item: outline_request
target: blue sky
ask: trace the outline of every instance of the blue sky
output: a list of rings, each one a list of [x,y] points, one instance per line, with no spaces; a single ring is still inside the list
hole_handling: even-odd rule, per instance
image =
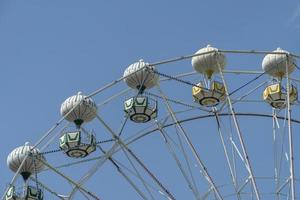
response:
[[[191,54],[200,48],[210,44],[221,49],[242,49],[273,50],[279,47],[295,53],[299,53],[300,13],[300,2],[295,0],[280,1],[268,0],[239,1],[235,0],[221,1],[198,1],[194,0],[182,1],[135,0],[129,1],[112,1],[91,0],[87,1],[71,0],[58,1],[32,0],[23,1],[11,0],[0,0],[0,86],[2,93],[0,122],[1,120],[2,150],[0,156],[0,188],[2,192],[13,175],[6,166],[6,157],[12,149],[29,141],[34,144],[60,117],[59,112],[60,104],[68,97],[80,91],[88,94],[105,84],[119,78],[128,65],[142,58],[149,62],[153,62],[176,56]],[[129,187],[123,179],[117,177],[116,172],[110,183],[110,175],[105,176],[105,172],[110,170],[110,165],[97,175],[105,181],[91,180],[90,184],[94,183],[101,185],[105,182],[105,193],[91,186],[92,190],[104,195],[103,199],[115,199],[127,195],[133,199],[139,199],[131,191],[127,193],[127,188],[121,189],[119,194],[108,188]],[[235,56],[229,55],[228,69],[261,70],[260,64],[262,57]],[[113,118],[114,113],[122,113],[122,107],[116,106],[122,99],[100,111],[116,130],[123,117]],[[162,72],[174,75],[178,73],[193,71],[189,60],[162,67]],[[161,149],[143,149],[143,143],[138,143],[132,147],[149,163],[155,163],[157,158],[148,155],[158,154]],[[174,99],[185,94],[189,95],[189,86],[178,91],[172,91],[174,82],[164,87]],[[121,84],[117,88],[95,98],[99,102],[120,90],[126,88],[126,84]],[[237,88],[243,79],[230,80],[232,88]],[[189,123],[186,128],[192,132],[202,126]],[[174,191],[183,185],[175,183],[179,180],[174,178]],[[150,167],[158,173],[160,164],[155,164]],[[215,154],[204,153],[205,161]],[[265,122],[257,122],[257,128],[265,126]],[[57,178],[52,180],[48,180],[50,185],[55,185]],[[90,128],[102,131],[103,127],[96,128],[94,123]],[[258,142],[255,138],[248,138],[251,147],[251,141]],[[183,197],[185,192],[178,192],[178,197]],[[253,148],[253,155],[261,154]],[[100,139],[106,139],[110,135],[105,136],[100,135]],[[173,182],[165,176],[164,182]],[[63,161],[63,155],[59,155],[59,160]],[[150,137],[149,141],[159,139]],[[60,165],[53,159],[54,165]],[[178,172],[170,170],[170,174]],[[166,161],[173,162],[169,157]],[[162,144],[162,150],[167,151]],[[252,78],[247,76],[244,80]],[[191,81],[196,81],[195,76]],[[120,159],[125,159],[120,155]],[[215,168],[213,172],[219,169]]]

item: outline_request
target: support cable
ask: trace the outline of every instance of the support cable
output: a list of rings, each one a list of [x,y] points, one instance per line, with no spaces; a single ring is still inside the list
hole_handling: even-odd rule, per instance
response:
[[[59,152],[64,151],[63,149],[59,148],[57,149],[51,150],[43,152],[40,152],[39,155],[43,155],[55,153]],[[96,142],[96,144],[100,144],[107,143],[115,141],[114,139],[109,139],[105,140],[101,140]],[[89,144],[83,144],[85,143],[82,144],[75,147],[75,148],[87,146],[91,145]],[[71,147],[70,149],[72,149]]]
[[[267,81],[265,81],[261,83],[254,88],[249,91],[248,92],[237,99],[236,100],[232,100],[232,105],[233,105],[238,102],[242,100],[251,94],[264,85]],[[219,108],[218,112],[220,112],[225,109],[229,107],[228,106],[225,101],[224,104]]]
[[[167,99],[168,101],[178,105],[181,105],[186,107],[200,110],[206,112],[212,113],[213,112],[209,110],[198,106],[196,106],[189,104],[176,100],[168,98]],[[153,93],[147,92],[143,92],[146,94],[150,96],[158,98],[163,100],[163,97],[159,95]]]

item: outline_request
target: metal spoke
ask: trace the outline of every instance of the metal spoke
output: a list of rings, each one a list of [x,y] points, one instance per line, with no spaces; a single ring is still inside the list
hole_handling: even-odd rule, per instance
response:
[[[183,167],[180,161],[175,152],[170,144],[168,138],[167,140],[167,135],[166,131],[162,129],[160,124],[157,122],[156,122],[160,133],[169,152],[175,161],[179,169],[188,185],[188,186],[192,191],[196,199],[198,200],[200,199],[200,195],[196,188],[195,187],[189,179],[188,175],[187,174],[183,168]]]
[[[53,195],[62,200],[65,200],[65,198],[61,197],[63,196],[59,194],[51,189],[47,186],[44,184],[40,182],[42,181],[37,181],[34,177],[30,177],[31,180],[38,183],[38,185],[42,188],[46,190]]]
[[[190,162],[191,162],[188,156],[184,147],[183,142],[179,133],[178,132],[177,126],[176,128],[175,126],[176,135],[179,142],[179,148],[182,153],[186,163],[189,173],[195,188],[197,191],[197,187],[195,179],[193,175]]]
[[[116,142],[111,149],[104,155],[103,159],[99,160],[98,161],[79,181],[78,184],[81,185],[88,180],[91,176],[97,172],[100,167],[104,164],[106,160],[110,158],[114,152],[114,151],[117,147],[118,146]],[[127,116],[126,118],[122,124],[119,131],[119,135],[121,135],[122,132],[125,125],[127,121]],[[75,194],[75,192],[78,190],[76,189],[78,188],[74,187],[69,196],[71,200]],[[82,126],[81,129],[87,136],[89,136],[88,131],[86,131]]]
[[[249,174],[254,188],[254,190],[256,197],[257,200],[260,200],[260,197],[256,182],[253,173],[249,158],[245,145],[243,137],[238,123],[237,118],[235,114],[233,106],[230,98],[228,89],[227,84],[224,77],[222,70],[219,64],[218,65],[220,74],[224,85],[227,98],[227,103],[228,101],[230,111],[232,115],[233,121],[236,128],[236,132],[238,135],[239,140],[241,145],[244,157]]]
[[[152,200],[154,200],[154,198],[150,190],[147,185],[145,180],[144,180],[139,172],[133,163],[133,162],[130,158],[128,154],[124,148],[122,146],[121,148],[122,150],[130,164],[134,170],[138,178],[142,183],[145,188],[150,196]]]
[[[208,171],[195,148],[187,134],[181,125],[178,121],[168,102],[166,97],[158,85],[157,87],[161,95],[164,99],[164,102],[166,106],[169,113],[173,119],[176,126],[178,127],[182,134],[189,146],[199,165],[203,171],[204,173],[204,175],[211,186],[212,188],[213,186],[214,191],[219,199],[221,200],[223,199],[218,189],[208,172]]]
[[[119,165],[117,163],[111,156],[109,159],[110,161],[117,170],[124,178],[134,189],[144,200],[147,200],[146,196],[143,193],[134,183],[123,171]],[[96,146],[102,151],[102,153],[106,154],[106,152],[102,149],[103,148],[99,145]]]
[[[107,104],[113,100],[121,96],[126,94],[131,91],[131,88],[130,88],[123,90],[120,92],[116,94],[105,100],[97,105],[98,109],[99,108]]]
[[[274,172],[275,180],[276,190],[278,190],[279,185],[278,162],[277,157],[278,159],[277,151],[277,147],[276,149],[277,143],[277,139],[276,135],[277,133],[276,129],[277,131],[276,124],[276,113],[274,107],[272,110],[273,119],[272,117],[272,125],[273,141],[274,158],[274,169],[275,167]],[[277,200],[279,200],[279,196],[277,192],[276,195]]]
[[[57,174],[61,176],[63,178],[67,180],[67,181],[75,186],[80,190],[84,192],[88,195],[92,197],[97,200],[100,200],[100,198],[99,198],[94,194],[86,189],[80,185],[79,185],[73,180],[55,168],[48,163],[44,160],[43,159],[39,159],[37,156],[36,159],[37,159],[41,162],[47,167]]]
[[[226,159],[230,172],[231,177],[234,187],[235,190],[237,194],[237,198],[240,199],[240,197],[238,193],[237,192],[237,185],[236,178],[234,173],[233,168],[231,165],[231,164],[228,153],[226,145],[224,139],[221,129],[220,119],[217,112],[216,114],[215,112],[215,117],[216,119],[218,132],[220,137],[224,152]]]
[[[287,83],[286,81],[287,97],[287,102],[288,126],[288,130],[289,148],[289,156],[290,168],[291,190],[291,199],[294,200],[295,200],[295,187],[294,168],[294,152],[293,141],[293,137],[291,119],[291,113],[290,94],[290,81],[289,77],[288,60],[288,55],[286,55],[286,75]]]
[[[154,181],[166,194],[170,199],[175,200],[175,198],[169,191],[166,187],[162,185],[162,184],[154,175],[145,165],[133,152],[121,139],[121,138],[117,136],[117,135],[102,119],[98,114],[96,117],[99,121],[108,131],[116,140],[119,144],[125,148],[128,152],[139,164],[148,174]]]
[[[97,163],[81,178],[72,190],[69,195],[69,199],[71,200],[74,196],[78,188],[78,186],[80,186],[90,178],[93,174],[97,172],[97,171],[105,162],[105,161],[109,159],[115,151],[115,150],[118,146],[118,143],[116,142],[107,153],[104,157],[103,159],[97,161]]]

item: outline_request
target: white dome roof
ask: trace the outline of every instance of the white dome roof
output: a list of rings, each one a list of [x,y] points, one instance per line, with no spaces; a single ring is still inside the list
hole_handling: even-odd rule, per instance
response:
[[[97,111],[97,107],[95,103],[91,98],[87,98],[80,92],[76,95],[72,96],[68,98],[62,103],[60,111],[61,115],[65,117],[65,119],[71,122],[75,122],[78,126],[79,125],[84,122],[88,122],[92,120],[96,117]],[[81,101],[79,105],[77,104]],[[76,107],[76,108],[73,107],[77,106]],[[69,113],[68,115],[66,114]]]
[[[18,172],[17,171],[25,157],[30,151],[30,149],[32,149],[31,152],[34,156],[35,155],[39,156],[39,159],[45,160],[45,158],[41,155],[36,155],[40,153],[40,151],[39,150],[35,148],[33,149],[32,150],[33,146],[29,146],[29,144],[27,143],[23,146],[18,147],[15,149],[8,155],[7,160],[7,164],[10,169],[14,172]],[[25,173],[27,173],[32,174],[34,171],[34,161],[35,163],[36,171],[38,172],[42,170],[44,167],[43,163],[40,160],[36,159],[33,161],[34,159],[30,156],[29,155],[25,161],[25,162],[20,171],[20,174]]]
[[[220,65],[220,68],[223,70],[226,64],[226,59],[225,55],[217,51],[219,49],[210,46],[209,44],[208,46],[197,51],[195,54],[198,54],[207,52],[212,51],[216,51],[216,52],[214,52],[202,55],[196,56],[192,58],[192,65],[197,72],[205,74],[211,74],[219,72],[219,66],[217,65]]]
[[[139,71],[138,70],[145,66],[149,64],[150,63],[146,63],[142,60],[139,60],[141,61],[131,64],[124,72],[124,73],[123,77],[127,77],[124,80],[128,86],[134,89],[139,89],[143,83],[143,85],[145,88],[144,89],[148,88],[148,89],[153,87],[158,83],[159,77],[158,75],[150,71],[145,68]]]
[[[267,54],[264,58],[262,62],[262,69],[268,74],[275,77],[281,77],[285,75],[286,75],[286,63],[288,67],[288,74],[292,73],[294,71],[295,67],[295,60],[292,56],[288,55],[290,53],[280,48],[277,48],[274,52],[282,52],[287,54]]]

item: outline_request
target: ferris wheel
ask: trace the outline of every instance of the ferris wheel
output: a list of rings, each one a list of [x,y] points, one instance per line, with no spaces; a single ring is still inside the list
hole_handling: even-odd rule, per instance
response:
[[[153,63],[149,63],[141,59],[126,68],[122,77],[102,87],[86,96],[81,91],[65,100],[60,107],[61,118],[34,144],[27,143],[16,148],[7,157],[7,166],[15,173],[2,196],[2,200],[82,199],[115,199],[121,196],[125,199],[142,199],[147,200],[162,199],[231,200],[258,199],[300,199],[299,186],[300,118],[297,84],[300,70],[296,62],[300,57],[280,48],[273,51],[235,50],[222,50],[208,45],[195,53]],[[245,63],[251,62],[253,66],[227,67],[238,56],[244,56]],[[257,66],[262,66],[262,70],[257,70]]]

